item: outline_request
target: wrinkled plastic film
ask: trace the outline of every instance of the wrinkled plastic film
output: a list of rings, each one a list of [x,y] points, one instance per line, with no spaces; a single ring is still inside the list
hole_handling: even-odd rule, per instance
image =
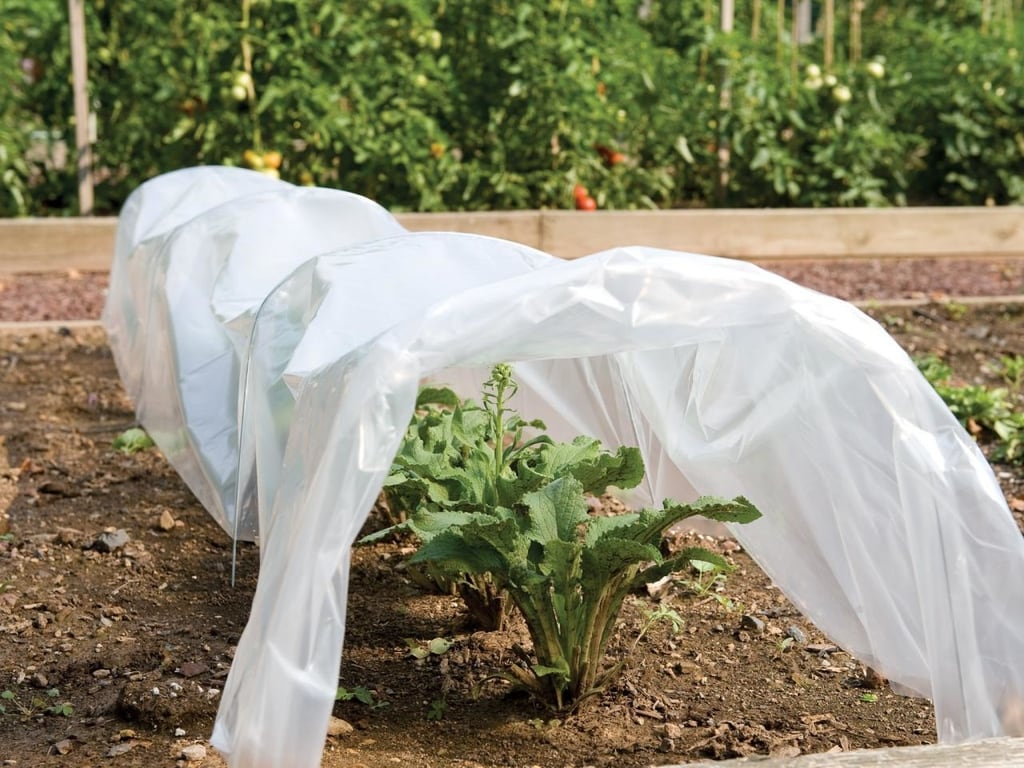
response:
[[[372,506],[409,420],[420,380],[458,380],[460,390],[495,361],[515,361],[523,415],[550,420],[553,435],[592,434],[610,445],[639,444],[649,467],[641,497],[745,494],[765,512],[761,520],[733,531],[769,576],[833,640],[901,685],[934,698],[940,738],[947,741],[1003,734],[1003,714],[1024,692],[1024,603],[1005,586],[1024,578],[1024,545],[985,458],[904,353],[878,325],[848,304],[811,292],[751,266],[721,259],[643,248],[623,248],[567,263],[504,241],[447,234],[351,237],[312,260],[297,257],[273,288],[245,283],[259,269],[227,269],[188,295],[205,294],[222,334],[212,348],[229,352],[215,360],[235,431],[235,445],[207,440],[196,425],[178,424],[153,436],[166,452],[169,435],[192,434],[194,439],[169,445],[198,466],[214,468],[201,478],[181,472],[193,491],[237,480],[243,496],[257,502],[262,567],[252,611],[227,682],[213,740],[235,766],[318,765],[343,641],[350,547]],[[180,322],[187,305],[172,302],[147,316],[126,291],[111,292],[108,303],[148,318],[143,337],[174,335],[152,346],[176,368],[212,336],[212,325]],[[131,254],[160,252],[191,230],[213,259],[230,260],[227,241],[209,236],[236,204],[230,202],[136,244]],[[272,206],[294,206],[303,227],[327,228],[364,204],[352,195],[310,206],[283,198]],[[179,279],[180,257],[129,261],[122,267],[131,282],[158,292]],[[137,404],[175,395],[188,372],[176,369],[173,376],[149,376]],[[159,232],[160,178],[151,183],[132,216]],[[245,259],[273,261],[281,244],[269,239],[246,250]],[[127,382],[144,363],[121,354],[118,365]],[[161,419],[191,419],[186,407]]]

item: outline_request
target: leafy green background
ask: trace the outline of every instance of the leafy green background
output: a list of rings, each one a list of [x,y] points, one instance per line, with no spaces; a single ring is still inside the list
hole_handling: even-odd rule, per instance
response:
[[[281,151],[283,179],[349,189],[397,210],[572,208],[574,185],[585,184],[602,208],[713,206],[817,206],[1016,203],[1024,199],[1024,80],[1021,61],[1021,1],[999,0],[990,7],[1017,12],[982,23],[982,0],[871,2],[863,21],[863,58],[851,64],[846,3],[838,3],[836,85],[849,88],[849,102],[837,97],[833,86],[808,87],[807,64],[822,65],[821,39],[801,47],[794,62],[790,43],[776,38],[776,2],[762,1],[760,39],[751,39],[753,0],[738,0],[734,34],[718,31],[718,4],[709,0],[358,0],[93,0],[86,4],[92,105],[97,117],[97,211],[115,212],[132,189],[155,174],[198,164],[241,164],[245,149]],[[74,143],[66,3],[61,0],[3,0],[0,10],[0,215],[75,213],[74,163],[53,162],[61,139]],[[243,44],[250,48],[254,99],[237,101],[230,88],[244,67]],[[719,147],[729,149],[728,175],[719,174]],[[881,79],[868,72],[872,60],[884,65]],[[622,154],[613,164],[596,147]]]

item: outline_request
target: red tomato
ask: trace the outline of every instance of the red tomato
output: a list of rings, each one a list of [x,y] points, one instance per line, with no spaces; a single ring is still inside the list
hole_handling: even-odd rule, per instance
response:
[[[574,188],[574,197],[577,202],[584,198],[589,196],[589,193],[586,187],[581,184],[576,184]]]
[[[577,209],[585,211],[593,211],[597,209],[597,205],[596,200],[592,197],[588,195],[577,199],[576,204]]]

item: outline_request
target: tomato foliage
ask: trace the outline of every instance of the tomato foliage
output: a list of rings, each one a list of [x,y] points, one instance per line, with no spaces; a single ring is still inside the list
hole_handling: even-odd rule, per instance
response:
[[[848,8],[840,3],[835,65],[818,77],[807,77],[808,66],[824,68],[822,31],[795,52],[774,27],[774,4],[764,3],[754,38],[753,0],[736,2],[736,32],[720,33],[717,4],[635,0],[371,0],[326,3],[314,0],[96,0],[86,5],[91,105],[96,117],[97,210],[115,213],[133,188],[155,174],[198,164],[246,164],[245,157],[280,155],[279,167],[266,168],[293,182],[345,188],[402,211],[544,208],[616,209],[693,206],[789,206],[1010,203],[1024,201],[1024,176],[1018,160],[1024,145],[1024,69],[1019,52],[1022,22],[984,20],[979,2],[950,0],[925,12],[908,2],[884,3],[863,19],[863,52],[859,61],[848,49]],[[73,134],[68,25],[64,3],[6,0],[0,8],[0,215],[74,212],[76,173],[67,147]],[[577,184],[593,199],[579,206]]]

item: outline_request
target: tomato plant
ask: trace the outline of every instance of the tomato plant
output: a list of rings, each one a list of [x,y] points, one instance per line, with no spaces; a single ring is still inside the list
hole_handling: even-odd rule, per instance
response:
[[[775,35],[773,14],[762,14],[758,39],[752,35],[752,0],[736,0],[736,33],[721,34],[716,4],[626,0],[572,3],[561,0],[369,0],[363,3],[322,3],[311,0],[95,0],[86,7],[91,106],[96,116],[97,211],[113,214],[133,188],[155,174],[198,164],[244,164],[298,183],[346,188],[400,211],[591,207],[566,193],[577,184],[587,187],[596,209],[698,206],[787,206],[1009,203],[1023,201],[1024,90],[1022,18],[983,30],[980,3],[952,0],[924,10],[908,0],[890,0],[864,19],[863,56],[854,61],[845,34],[836,36],[835,64],[826,68],[820,36],[793,51]],[[60,4],[7,0],[0,7],[0,215],[66,213],[75,209],[76,176],[68,148],[73,126],[66,9]],[[839,4],[838,29],[847,30],[849,4]]]

